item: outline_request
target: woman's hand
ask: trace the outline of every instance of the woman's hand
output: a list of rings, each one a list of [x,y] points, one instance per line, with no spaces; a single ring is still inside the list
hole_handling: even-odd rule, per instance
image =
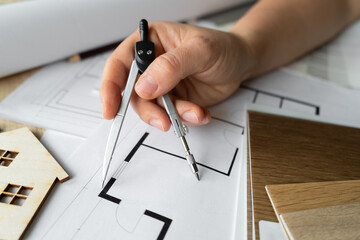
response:
[[[183,24],[167,22],[151,22],[149,26],[149,40],[155,43],[155,53],[157,57],[140,77],[135,86],[135,92],[131,99],[131,104],[143,121],[161,130],[166,131],[170,128],[171,124],[166,112],[162,105],[161,96],[169,92],[173,99],[174,104],[181,119],[186,125],[200,125],[208,123],[211,117],[206,107],[220,102],[227,98],[236,91],[242,81],[249,76],[255,61],[248,44],[237,35]],[[120,44],[108,59],[105,66],[101,88],[101,96],[104,118],[111,119],[116,115],[121,99],[121,93],[125,87],[131,63],[134,58],[134,43],[141,40],[137,30]]]

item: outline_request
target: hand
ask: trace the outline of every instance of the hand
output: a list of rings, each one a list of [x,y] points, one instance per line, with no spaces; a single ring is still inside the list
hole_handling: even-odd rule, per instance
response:
[[[182,121],[188,125],[200,125],[208,123],[211,117],[206,107],[221,102],[237,90],[241,82],[250,75],[251,69],[254,65],[254,58],[248,45],[242,38],[234,34],[207,29],[183,24],[166,22],[151,22],[149,26],[149,40],[155,43],[155,53],[157,57],[140,77],[135,86],[135,92],[132,96],[131,103],[134,109],[143,121],[166,132],[170,128],[171,124],[161,101],[161,96],[170,92],[175,106]],[[117,113],[121,99],[121,93],[125,86],[131,63],[134,58],[134,44],[141,39],[137,30],[120,44],[107,60],[104,71],[100,94],[103,108],[103,117],[111,120]]]

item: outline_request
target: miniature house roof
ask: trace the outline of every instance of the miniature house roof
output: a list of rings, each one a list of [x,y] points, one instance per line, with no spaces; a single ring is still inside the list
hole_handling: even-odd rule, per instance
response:
[[[33,217],[45,199],[48,193],[57,179],[61,182],[67,181],[69,176],[27,127],[12,131],[0,133],[0,228],[0,239],[17,239],[21,237]]]

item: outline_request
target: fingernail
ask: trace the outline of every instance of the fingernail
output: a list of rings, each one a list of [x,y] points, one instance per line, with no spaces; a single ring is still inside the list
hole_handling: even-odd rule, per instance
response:
[[[149,75],[144,75],[140,77],[135,87],[136,92],[140,93],[141,94],[151,96],[157,90],[158,86],[157,82]]]
[[[182,118],[187,121],[193,123],[199,123],[199,119],[195,112],[191,110],[189,110],[182,114]]]
[[[205,124],[209,123],[211,118],[210,118],[207,114],[203,119],[201,123],[204,124]]]
[[[164,129],[163,125],[161,121],[157,119],[152,119],[151,121],[150,119],[150,123],[149,121],[150,125],[153,125],[151,126],[155,127],[163,131],[164,131]]]

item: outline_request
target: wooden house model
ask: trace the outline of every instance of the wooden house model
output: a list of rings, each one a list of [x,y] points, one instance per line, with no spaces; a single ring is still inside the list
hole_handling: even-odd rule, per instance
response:
[[[19,239],[23,234],[48,194],[57,180],[63,182],[67,180],[69,176],[56,161],[28,128],[22,128],[17,130],[0,133],[0,239]]]

